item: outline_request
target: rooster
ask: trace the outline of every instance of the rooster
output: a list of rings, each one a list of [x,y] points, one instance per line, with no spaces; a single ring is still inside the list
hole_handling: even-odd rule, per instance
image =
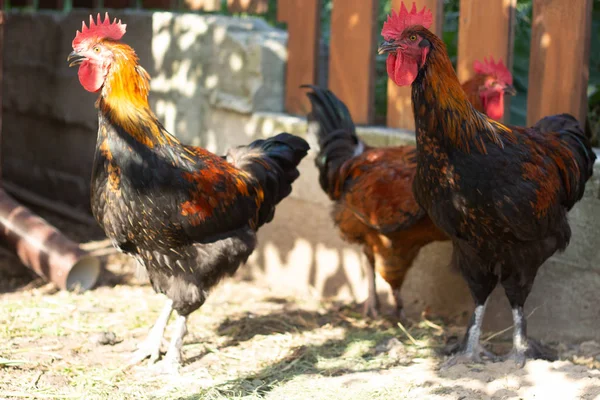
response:
[[[515,95],[516,91],[513,86],[513,78],[511,73],[501,59],[496,63],[491,56],[489,61],[485,57],[483,62],[479,61],[474,61],[473,68],[475,73],[473,77],[463,83],[462,87],[471,103],[477,111],[481,112],[498,121],[502,120],[504,113],[504,94]]]
[[[202,148],[186,146],[165,130],[148,105],[149,76],[139,64],[135,51],[121,41],[127,26],[116,19],[111,23],[107,13],[103,22],[99,14],[95,23],[90,15],[89,28],[83,22],[72,43],[73,51],[67,58],[70,66],[79,66],[79,81],[85,90],[98,93],[99,129],[91,183],[91,208],[97,221],[118,249],[133,256],[145,267],[154,291],[167,295],[167,303],[145,341],[133,355],[132,364],[149,357],[151,362],[157,361],[164,331],[173,309],[177,315],[173,336],[162,364],[170,372],[175,372],[181,363],[181,351],[188,315],[203,305],[211,288],[224,276],[234,274],[240,265],[246,261],[256,246],[256,233],[259,227],[273,219],[276,205],[291,192],[291,184],[299,175],[297,166],[310,147],[304,140],[286,133],[230,150],[226,157],[219,157]]]
[[[380,309],[376,291],[375,270],[390,285],[395,303],[395,316],[406,323],[400,291],[406,276],[421,248],[429,243],[448,239],[418,206],[412,192],[412,185],[416,169],[415,146],[404,146],[380,149],[367,146],[357,137],[351,116],[345,104],[330,91],[307,85],[314,91],[307,94],[313,109],[308,119],[316,122],[317,129],[315,133],[320,146],[320,151],[315,161],[320,174],[319,182],[322,188],[334,202],[333,219],[345,239],[362,247],[369,263],[367,272],[368,294],[363,310],[364,316],[377,317]],[[495,63],[493,59],[482,62],[476,61],[474,65],[475,76],[463,84],[463,88],[476,108],[497,119],[502,119],[504,111],[504,93],[514,94],[511,74],[501,61]]]
[[[433,18],[428,8],[418,12],[414,3],[410,12],[403,3],[400,12],[388,16],[382,31],[384,41],[379,47],[379,53],[387,53],[387,73],[398,86],[412,85],[412,99],[417,139],[417,170],[413,186],[415,197],[436,225],[451,238],[453,246],[453,264],[459,268],[469,287],[476,306],[461,347],[442,367],[448,367],[459,362],[479,361],[482,350],[479,340],[482,322],[488,297],[499,281],[503,287],[512,309],[514,323],[513,347],[508,356],[521,368],[529,357],[545,357],[543,348],[527,337],[523,308],[539,268],[554,253],[565,249],[572,235],[566,214],[583,195],[587,180],[591,177],[596,157],[579,124],[573,116],[566,114],[547,116],[529,128],[504,125],[479,112],[471,105],[454,72],[443,41],[427,29]]]

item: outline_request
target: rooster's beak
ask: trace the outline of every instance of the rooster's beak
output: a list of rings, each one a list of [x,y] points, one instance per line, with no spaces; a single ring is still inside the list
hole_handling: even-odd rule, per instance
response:
[[[506,85],[504,88],[504,93],[508,94],[513,96],[517,94],[517,92],[513,85]]]
[[[86,58],[86,57],[80,54],[75,51],[74,51],[69,54],[67,58],[67,62],[69,62],[69,67],[72,67],[81,64]]]
[[[378,54],[383,54],[393,52],[397,50],[399,46],[399,45],[395,43],[393,42],[395,41],[391,40],[389,41],[385,41],[380,44],[378,50]]]

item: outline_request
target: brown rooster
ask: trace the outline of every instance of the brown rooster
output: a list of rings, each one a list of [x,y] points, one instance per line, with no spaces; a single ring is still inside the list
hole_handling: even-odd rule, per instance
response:
[[[364,305],[364,314],[376,318],[379,313],[379,303],[376,291],[375,270],[379,273],[390,286],[396,305],[395,313],[398,318],[405,320],[400,292],[406,275],[421,248],[430,242],[448,239],[418,206],[412,194],[412,185],[416,169],[415,146],[404,146],[378,149],[367,146],[356,136],[354,124],[347,108],[331,91],[312,86],[313,92],[307,94],[312,104],[312,112],[308,118],[317,122],[318,129],[315,133],[320,145],[320,150],[315,162],[319,170],[321,187],[335,203],[333,218],[345,239],[362,246],[370,267],[367,272],[368,282],[368,297]],[[505,93],[513,94],[511,74],[501,61],[497,63],[492,59],[483,63],[476,61],[474,65],[475,75],[463,85],[475,107],[493,113],[497,119],[503,118],[504,108],[503,97]]]
[[[107,14],[104,21],[90,19],[90,27],[82,26],[72,43],[73,51],[68,57],[69,66],[79,66],[79,81],[89,92],[98,92],[99,130],[92,180],[91,206],[95,218],[118,249],[133,256],[145,267],[154,290],[168,296],[167,303],[147,339],[134,355],[132,362],[138,362],[149,356],[153,363],[158,357],[164,331],[173,310],[177,313],[176,325],[163,365],[170,371],[176,370],[181,361],[181,349],[188,315],[202,306],[211,288],[224,276],[233,274],[255,249],[257,228],[272,220],[276,205],[291,192],[291,184],[298,176],[297,165],[307,153],[309,146],[303,139],[284,133],[269,139],[255,141],[248,146],[232,149],[226,157],[219,157],[202,148],[183,145],[162,126],[148,105],[149,76],[140,65],[133,49],[119,41],[125,33],[125,25],[118,21],[110,22]]]
[[[393,13],[385,22],[382,33],[385,40],[378,50],[388,54],[387,63],[388,76],[399,86],[412,85],[412,99],[417,137],[417,171],[414,183],[414,193],[417,201],[440,229],[450,236],[453,244],[453,264],[459,268],[469,287],[476,304],[475,310],[459,352],[446,362],[445,366],[467,361],[479,360],[482,349],[479,340],[487,299],[498,283],[502,285],[512,308],[514,323],[513,348],[509,356],[521,368],[528,357],[546,357],[541,348],[527,337],[523,308],[539,268],[554,253],[565,249],[572,235],[566,214],[583,195],[586,182],[592,174],[596,156],[576,119],[572,115],[564,114],[545,117],[529,129],[501,124],[476,111],[470,103],[457,78],[442,40],[425,28],[431,19],[431,12],[425,8],[418,13],[414,4],[410,13],[403,3],[399,14]]]

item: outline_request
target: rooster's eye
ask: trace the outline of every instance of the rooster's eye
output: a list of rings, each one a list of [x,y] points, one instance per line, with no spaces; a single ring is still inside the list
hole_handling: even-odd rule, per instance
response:
[[[416,41],[417,39],[417,35],[413,34],[409,36],[409,40],[412,41]]]
[[[93,49],[94,52],[98,53],[100,52],[100,48],[99,46],[95,46]]]

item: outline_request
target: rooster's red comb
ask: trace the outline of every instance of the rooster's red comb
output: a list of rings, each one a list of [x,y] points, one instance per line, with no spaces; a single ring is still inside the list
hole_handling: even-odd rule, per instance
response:
[[[476,74],[490,75],[495,76],[497,80],[498,80],[506,84],[513,85],[513,79],[512,75],[501,59],[496,63],[491,55],[489,61],[485,57],[483,63],[479,61],[475,61],[473,65],[474,70]]]
[[[83,21],[81,32],[77,31],[76,35],[72,43],[74,49],[79,46],[82,42],[92,38],[98,39],[105,38],[113,40],[120,40],[126,32],[126,24],[122,24],[121,21],[116,19],[111,23],[108,13],[106,13],[104,21],[101,21],[101,17],[99,13],[97,16],[97,22],[94,22],[92,15],[90,15],[89,29]]]
[[[427,29],[431,27],[433,20],[431,11],[425,7],[421,11],[417,11],[416,4],[413,2],[411,11],[409,12],[403,1],[398,14],[392,10],[392,12],[384,23],[383,28],[381,33],[385,40],[388,40],[398,38],[406,28],[417,25],[421,25]]]

